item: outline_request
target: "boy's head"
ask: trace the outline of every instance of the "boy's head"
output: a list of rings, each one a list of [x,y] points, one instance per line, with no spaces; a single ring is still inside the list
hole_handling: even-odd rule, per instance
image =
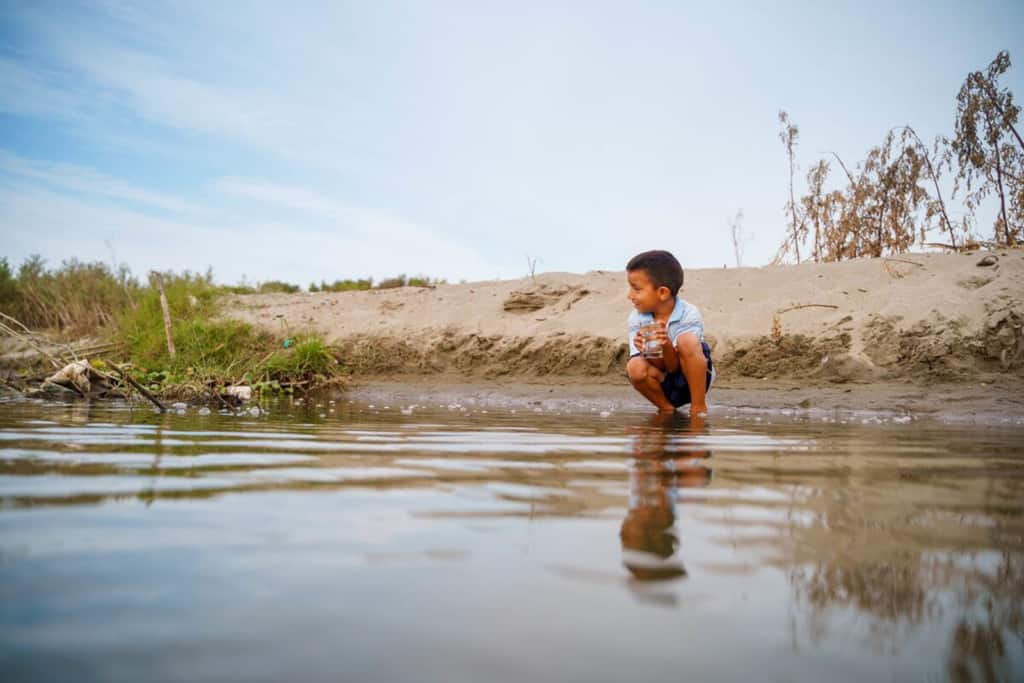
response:
[[[626,265],[630,302],[642,313],[652,312],[659,304],[674,300],[683,283],[683,270],[679,262],[671,253],[661,250],[653,250],[641,253],[633,257]]]

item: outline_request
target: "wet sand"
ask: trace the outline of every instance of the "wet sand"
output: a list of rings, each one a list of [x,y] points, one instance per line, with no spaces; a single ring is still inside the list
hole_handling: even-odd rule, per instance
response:
[[[797,381],[724,381],[712,388],[708,395],[711,414],[761,413],[805,417],[850,417],[885,420],[906,418],[978,425],[1024,424],[1024,396],[1015,377],[1003,377],[989,383],[941,383],[926,386],[891,382],[821,386],[806,386]],[[581,381],[552,378],[542,381],[468,381],[457,376],[425,377],[378,377],[358,379],[343,395],[348,399],[396,409],[414,404],[433,407],[459,405],[517,411],[537,409],[577,414],[623,411],[653,412],[653,408],[623,380],[618,382]]]

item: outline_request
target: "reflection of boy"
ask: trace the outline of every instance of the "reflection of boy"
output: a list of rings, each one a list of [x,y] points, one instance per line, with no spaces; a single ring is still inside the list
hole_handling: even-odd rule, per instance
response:
[[[686,576],[686,571],[678,553],[679,539],[675,524],[675,506],[678,501],[680,488],[708,486],[712,472],[699,461],[710,456],[710,451],[683,451],[669,454],[666,448],[667,435],[659,429],[639,432],[634,438],[634,451],[637,457],[629,466],[630,493],[629,510],[620,529],[623,563],[637,581],[662,581]]]
[[[716,375],[710,354],[710,349],[704,340],[703,320],[698,309],[677,296],[683,282],[683,270],[677,259],[667,251],[656,250],[641,253],[630,260],[626,267],[629,286],[629,298],[635,309],[629,317],[629,334],[630,358],[627,365],[627,373],[634,388],[662,412],[669,413],[689,402],[691,418],[707,414],[706,393]],[[644,344],[640,328],[651,323],[656,324],[655,340],[662,346],[662,358],[647,358],[641,354]]]

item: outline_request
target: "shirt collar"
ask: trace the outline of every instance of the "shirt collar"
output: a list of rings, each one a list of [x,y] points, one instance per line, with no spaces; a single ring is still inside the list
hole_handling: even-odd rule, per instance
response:
[[[676,296],[673,310],[668,318],[668,322],[680,322],[684,316],[686,305],[680,297]],[[654,313],[640,313],[641,318],[646,321],[654,321]]]
[[[675,306],[669,318],[669,322],[678,322],[683,318],[686,306],[682,299],[677,295],[675,298]]]

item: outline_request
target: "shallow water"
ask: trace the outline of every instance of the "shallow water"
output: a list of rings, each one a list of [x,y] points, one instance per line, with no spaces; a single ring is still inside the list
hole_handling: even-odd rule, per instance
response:
[[[464,681],[581,680],[998,680],[1024,677],[1024,430],[965,429],[926,423],[866,425],[765,417],[759,421],[717,418],[696,430],[683,418],[659,420],[641,412],[590,416],[450,408],[273,405],[264,415],[160,415],[124,406],[45,405],[0,403],[0,670],[5,680],[253,680]]]

